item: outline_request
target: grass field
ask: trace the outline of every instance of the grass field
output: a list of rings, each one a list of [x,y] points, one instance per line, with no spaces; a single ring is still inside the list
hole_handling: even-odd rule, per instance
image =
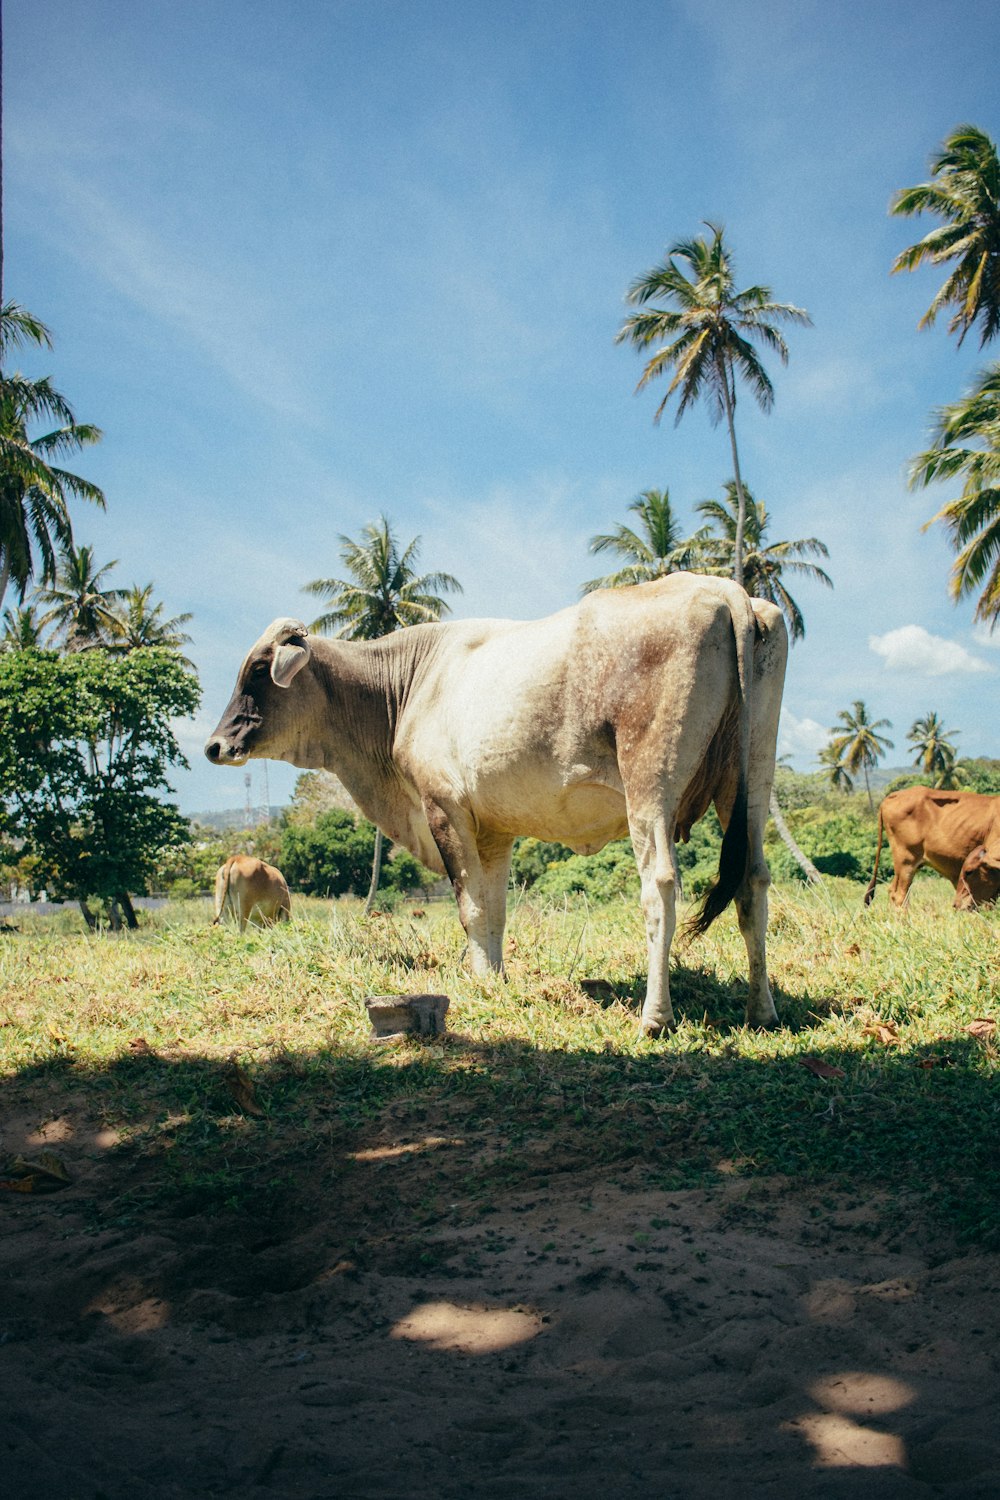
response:
[[[691,1186],[729,1175],[777,1174],[817,1192],[846,1189],[891,1215],[918,1211],[980,1245],[1000,1246],[998,1045],[992,1027],[971,1023],[997,1018],[999,915],[953,913],[943,881],[918,881],[908,913],[890,912],[883,890],[869,912],[861,907],[859,886],[828,881],[819,893],[779,887],[772,892],[768,958],[782,1028],[762,1034],[743,1027],[745,952],[731,911],[694,945],[675,947],[672,983],[678,1030],[662,1042],[639,1041],[637,1023],[646,953],[636,905],[550,907],[511,897],[507,981],[474,979],[462,966],[462,935],[450,902],[364,920],[356,904],[297,901],[292,925],[262,933],[209,927],[208,903],[181,903],[148,915],[135,935],[92,936],[71,915],[23,919],[0,937],[0,1067],[8,1119],[87,1121],[98,1147],[127,1163],[122,1193],[93,1207],[94,1224],[127,1223],[153,1205],[174,1211],[279,1213],[291,1194],[328,1191],[336,1162],[361,1154],[389,1120],[425,1145],[460,1134],[476,1153],[427,1153],[427,1170],[412,1176],[413,1211],[429,1221],[483,1202],[501,1185],[535,1183],[590,1162],[640,1164],[657,1186]],[[450,995],[449,1035],[434,1042],[372,1043],[364,996],[430,990]],[[612,988],[594,1000],[579,983],[599,976]]]

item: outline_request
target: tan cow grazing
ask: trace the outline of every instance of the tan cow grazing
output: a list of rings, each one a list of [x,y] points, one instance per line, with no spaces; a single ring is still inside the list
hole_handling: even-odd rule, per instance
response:
[[[1000,839],[988,846],[980,845],[970,853],[964,863],[956,887],[955,908],[968,911],[976,907],[994,904],[1000,894]]]
[[[300,621],[279,618],[258,639],[241,665],[235,691],[205,752],[216,764],[238,766],[255,756],[334,771],[367,816],[429,868],[451,878],[474,972],[500,971],[512,845],[518,834],[563,843],[586,855],[630,833],[641,878],[649,964],[641,1027],[652,1036],[673,1024],[667,968],[675,923],[674,844],[714,802],[725,832],[718,877],[691,926],[702,932],[734,897],[749,959],[748,1021],[761,1026],[777,1022],[765,960],[768,874],[763,848],[787,649],[786,627],[778,610],[727,581],[682,572],[639,586],[594,592],[572,607],[539,621],[471,620],[413,626],[375,641],[356,642],[312,636]]]
[[[968,909],[977,902],[967,881],[962,889],[963,869],[969,856],[981,845],[993,845],[1000,837],[1000,797],[970,792],[934,789],[924,786],[914,786],[888,794],[879,807],[878,840],[873,873],[864,897],[865,906],[871,903],[875,893],[884,830],[893,860],[894,876],[889,888],[889,900],[899,908],[904,904],[917,869],[927,863],[956,887],[955,908]],[[987,876],[977,872],[974,879],[983,890]]]
[[[227,911],[237,920],[241,934],[249,921],[261,926],[270,926],[277,922],[290,919],[290,898],[286,882],[280,871],[252,856],[236,855],[227,860],[218,870],[215,883],[215,915],[213,925],[219,924]]]

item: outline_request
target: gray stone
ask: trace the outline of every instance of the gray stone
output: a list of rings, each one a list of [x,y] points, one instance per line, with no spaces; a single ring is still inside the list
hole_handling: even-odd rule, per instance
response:
[[[433,1037],[444,1034],[446,1013],[450,1005],[449,996],[437,994],[411,994],[407,995],[366,997],[365,1003],[371,1023],[374,1040],[382,1040],[409,1034],[424,1037]]]

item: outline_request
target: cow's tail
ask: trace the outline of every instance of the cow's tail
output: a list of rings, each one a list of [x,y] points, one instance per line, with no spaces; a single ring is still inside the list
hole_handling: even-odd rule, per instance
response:
[[[741,588],[740,609],[733,601],[729,604],[736,646],[739,705],[738,750],[739,767],[737,791],[721,847],[718,875],[699,908],[685,926],[685,936],[694,937],[703,934],[732,901],[746,877],[749,854],[748,797],[751,723],[751,702],[753,671],[753,649],[758,627],[749,598]]]
[[[212,925],[219,925],[226,908],[229,897],[229,887],[232,864],[227,859],[223,871],[221,897],[217,886],[216,893],[216,903],[217,909]]]
[[[871,904],[876,891],[879,863],[883,840],[883,817],[882,808],[880,804],[878,816],[878,837],[873,872],[868,886],[864,894],[864,903],[866,907]]]

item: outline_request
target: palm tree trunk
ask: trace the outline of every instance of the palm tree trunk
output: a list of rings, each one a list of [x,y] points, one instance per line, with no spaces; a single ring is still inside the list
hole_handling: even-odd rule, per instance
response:
[[[5,549],[3,559],[2,565],[0,565],[0,608],[2,608],[3,600],[5,596],[10,574],[10,551]]]
[[[806,877],[807,883],[818,884],[822,883],[822,878],[817,868],[795,841],[785,821],[778,802],[776,792],[772,786],[770,795],[769,810],[777,832],[799,865]]]
[[[874,816],[874,807],[869,780],[867,764],[863,766],[867,797],[869,802],[870,811]]]
[[[368,916],[374,908],[381,872],[383,848],[383,836],[381,830],[376,827],[375,836],[375,843],[371,881],[363,913]]]
[[[743,563],[746,514],[746,499],[741,477],[736,439],[734,417],[734,402],[729,381],[729,372],[724,360],[720,357],[719,370],[723,393],[724,405],[729,433],[738,501],[736,531],[734,541],[734,564],[733,573],[734,581],[742,587],[744,583],[744,568]]]

